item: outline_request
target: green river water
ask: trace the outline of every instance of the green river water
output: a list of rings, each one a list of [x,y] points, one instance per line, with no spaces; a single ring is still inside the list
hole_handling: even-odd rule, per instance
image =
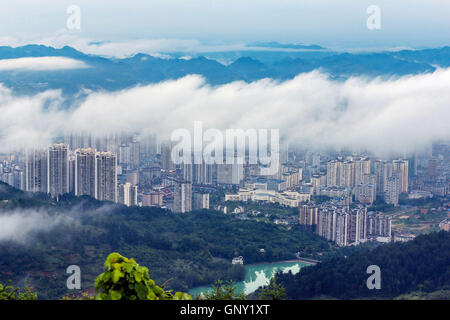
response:
[[[238,293],[242,293],[249,294],[257,290],[261,286],[268,284],[270,280],[276,273],[280,271],[286,273],[290,271],[294,274],[298,273],[302,267],[306,266],[311,264],[300,262],[279,262],[275,263],[269,263],[257,264],[249,265],[245,266],[246,272],[245,280],[235,283],[236,287]],[[210,289],[209,285],[204,287],[199,287],[190,289],[189,292],[192,296],[203,293]]]

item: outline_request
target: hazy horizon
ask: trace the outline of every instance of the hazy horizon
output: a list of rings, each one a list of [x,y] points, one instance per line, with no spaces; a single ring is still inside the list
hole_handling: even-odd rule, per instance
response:
[[[401,48],[418,48],[441,47],[449,44],[450,24],[450,3],[444,0],[418,1],[356,1],[346,0],[338,2],[329,0],[312,1],[270,0],[258,1],[257,5],[250,1],[223,0],[200,0],[182,1],[178,0],[128,1],[126,7],[119,1],[93,1],[80,0],[75,2],[63,0],[59,2],[20,0],[9,4],[0,11],[0,44],[14,46],[33,43],[44,44],[57,47],[69,45],[90,53],[125,51],[161,53],[177,51],[184,52],[202,52],[224,50],[240,50],[250,43],[276,41],[282,43],[317,44],[334,50],[385,50]],[[381,29],[369,30],[366,24],[368,18],[367,7],[377,5],[381,11]],[[67,11],[71,4],[80,8],[80,29],[68,30],[66,21],[70,15]]]

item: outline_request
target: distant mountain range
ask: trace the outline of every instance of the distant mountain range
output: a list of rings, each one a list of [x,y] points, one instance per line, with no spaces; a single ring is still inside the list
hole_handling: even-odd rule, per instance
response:
[[[265,78],[281,80],[291,79],[297,75],[317,69],[329,74],[334,79],[344,79],[351,76],[382,77],[400,76],[432,72],[439,68],[450,67],[450,47],[422,50],[406,50],[393,52],[389,51],[376,53],[338,53],[318,46],[284,45],[276,43],[264,43],[251,45],[269,48],[277,48],[281,51],[247,51],[220,53],[218,52],[190,58],[178,57],[164,59],[145,54],[138,54],[124,59],[108,58],[85,54],[67,46],[59,49],[40,45],[29,45],[15,48],[6,46],[0,47],[0,59],[54,56],[73,58],[85,62],[91,68],[53,71],[40,71],[18,70],[0,71],[0,82],[20,93],[32,93],[48,89],[61,89],[68,94],[78,93],[83,88],[94,90],[119,90],[141,84],[148,84],[182,77],[192,73],[202,75],[209,84],[216,85],[241,80],[249,82]],[[226,65],[219,62],[221,57],[235,57],[232,63]],[[289,51],[289,49],[304,49],[304,51]]]

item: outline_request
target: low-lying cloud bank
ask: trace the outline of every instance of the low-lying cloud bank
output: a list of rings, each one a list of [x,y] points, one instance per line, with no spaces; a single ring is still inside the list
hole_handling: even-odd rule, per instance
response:
[[[63,223],[69,223],[74,222],[72,218],[66,215],[51,215],[44,211],[36,210],[13,210],[15,211],[0,212],[0,242],[5,241],[12,241],[24,243],[30,240],[35,232],[48,232]]]
[[[212,128],[222,129],[233,128],[280,128],[280,134],[292,144],[303,145],[319,148],[330,147],[364,148],[379,153],[417,151],[436,139],[450,139],[448,120],[450,115],[450,69],[442,69],[432,73],[386,80],[376,79],[352,78],[341,82],[330,80],[326,75],[316,71],[298,76],[291,80],[282,82],[266,79],[251,83],[235,82],[215,87],[210,86],[199,76],[192,75],[176,80],[114,92],[91,92],[84,101],[68,110],[64,110],[59,107],[65,99],[59,91],[48,91],[32,96],[16,96],[7,88],[0,85],[0,153],[20,147],[31,147],[39,143],[48,144],[53,137],[60,136],[65,130],[80,131],[90,131],[96,134],[104,134],[119,131],[134,131],[144,134],[164,134],[169,136],[174,129],[181,128],[191,129],[195,120],[203,121],[203,129]]]
[[[106,216],[110,215],[114,211],[114,206],[110,204],[104,204],[99,207],[87,209],[83,207],[84,201],[78,204],[61,210],[53,208],[23,209],[24,208],[8,209],[0,209],[0,244],[4,241],[12,241],[27,244],[37,240],[36,235],[42,233],[46,233],[63,228],[73,228],[83,224],[83,218],[91,216],[95,217]]]
[[[60,70],[79,69],[89,67],[84,62],[69,58],[63,57],[24,57],[26,58],[8,59],[0,59],[0,71],[10,71],[14,70],[31,71],[45,71]]]
[[[81,37],[64,29],[45,36],[39,35],[19,38],[15,37],[0,37],[0,45],[16,47],[32,44],[43,45],[58,48],[69,46],[84,53],[109,57],[122,58],[129,57],[139,53],[143,53],[162,58],[170,58],[171,54],[183,52],[190,53],[205,53],[231,51],[240,51],[244,50],[253,51],[305,51],[302,49],[293,49],[264,47],[248,44],[244,42],[228,43],[204,43],[198,40],[192,39],[160,38],[148,39],[150,38],[118,41],[99,41],[99,39]]]

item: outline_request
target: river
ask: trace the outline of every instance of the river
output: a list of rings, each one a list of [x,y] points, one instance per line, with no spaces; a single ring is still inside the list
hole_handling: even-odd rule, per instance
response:
[[[295,261],[286,261],[282,262],[270,263],[254,264],[245,266],[246,271],[246,275],[244,281],[233,283],[236,285],[237,293],[242,293],[249,294],[257,290],[261,286],[268,284],[275,274],[280,271],[286,273],[290,271],[294,274],[298,273],[302,267],[310,265],[311,264],[303,262]],[[189,292],[192,296],[203,293],[211,288],[209,286],[202,287],[198,287],[190,289]]]

